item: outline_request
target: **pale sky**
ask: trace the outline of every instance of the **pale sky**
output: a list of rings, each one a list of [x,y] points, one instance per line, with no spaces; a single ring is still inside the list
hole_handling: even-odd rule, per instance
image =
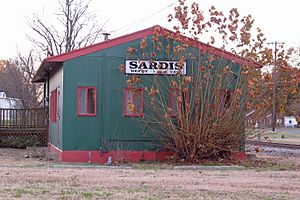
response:
[[[287,0],[283,1],[275,0],[271,1],[263,0],[196,0],[200,7],[207,8],[213,5],[217,8],[226,12],[232,8],[237,7],[241,15],[246,15],[251,14],[255,20],[255,24],[262,29],[270,42],[276,40],[280,42],[285,42],[287,46],[300,46],[300,27],[299,23],[300,17],[300,2],[296,0]],[[91,9],[97,14],[100,21],[108,21],[106,25],[106,31],[112,33],[111,38],[147,28],[157,24],[167,28],[171,29],[171,25],[167,21],[167,15],[172,12],[174,6],[169,5],[178,1],[174,0],[93,0]],[[22,52],[27,52],[33,48],[31,44],[25,36],[31,32],[26,23],[26,18],[30,18],[35,12],[44,17],[50,22],[55,17],[52,13],[57,7],[57,0],[10,0],[8,1],[0,0],[0,23],[1,27],[0,34],[0,59],[14,58],[18,50]]]

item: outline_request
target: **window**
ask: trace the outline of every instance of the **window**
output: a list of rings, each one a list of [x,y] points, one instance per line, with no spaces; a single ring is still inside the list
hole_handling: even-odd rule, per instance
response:
[[[96,87],[89,86],[87,87],[83,86],[79,86],[77,89],[77,115],[82,116],[96,116]]]
[[[125,88],[124,91],[124,116],[144,116],[144,89],[142,88]]]
[[[52,123],[56,123],[57,107],[57,89],[56,89],[52,91],[50,95],[50,122]]]
[[[171,117],[178,117],[181,106],[183,106],[183,111],[186,111],[188,100],[188,98],[187,93],[181,92],[179,88],[170,88],[170,96],[169,101],[170,111],[169,113]],[[185,102],[186,103],[181,103],[181,102]]]

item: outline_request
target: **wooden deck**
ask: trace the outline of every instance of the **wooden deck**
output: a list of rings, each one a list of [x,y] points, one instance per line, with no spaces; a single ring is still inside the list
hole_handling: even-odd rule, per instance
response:
[[[0,147],[12,147],[21,148],[34,145],[41,146],[46,146],[48,141],[48,110],[44,108],[34,108],[32,109],[0,109]]]

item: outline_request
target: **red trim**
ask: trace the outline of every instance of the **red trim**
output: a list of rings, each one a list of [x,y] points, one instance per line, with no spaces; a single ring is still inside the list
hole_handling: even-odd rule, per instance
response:
[[[57,89],[56,89],[52,91],[51,90],[50,97],[50,122],[52,123],[56,123],[57,121],[56,117],[57,119]]]
[[[132,33],[128,34],[112,39],[92,45],[82,48],[71,51],[58,55],[47,58],[45,60],[49,62],[61,62],[85,55],[98,51],[109,48],[138,39],[143,38],[145,37],[153,34],[153,27],[152,27]]]
[[[105,153],[98,151],[92,150],[94,151],[63,151],[51,144],[48,145],[50,151],[58,154],[60,161],[65,162],[77,162],[88,163],[86,162],[105,164],[110,156],[112,158],[113,162],[117,162],[123,159],[127,162],[131,162],[152,161],[163,161],[167,160],[171,156],[175,154],[168,151],[157,152],[149,151],[112,151]],[[246,156],[245,152],[234,152],[233,157],[239,160],[245,160]]]
[[[247,156],[245,152],[234,152],[233,155],[234,158],[238,160],[246,160],[247,158]]]
[[[112,161],[115,162],[120,162],[124,161],[129,162],[153,161],[163,161],[168,159],[166,158],[173,155],[173,153],[169,152],[162,152],[140,151],[111,151],[107,153],[102,153],[98,151],[62,151],[60,157],[62,162],[81,162],[85,163],[89,162],[94,163],[98,163],[105,164],[108,160],[109,157],[112,157]]]
[[[50,99],[49,106],[49,110],[50,124],[52,123],[52,118],[53,120],[52,115],[52,108],[53,104],[52,106],[53,102],[52,104],[53,99],[52,95],[53,95],[51,91],[50,93]]]
[[[139,117],[144,116],[144,88],[133,88],[128,87],[124,88],[124,116],[126,117],[130,116],[131,117]],[[130,90],[139,91],[142,93],[142,95],[141,93],[142,98],[139,110],[142,112],[140,113],[127,113],[127,109],[126,109],[128,104],[127,103],[127,94],[128,94]],[[133,95],[132,98],[133,103],[135,106],[135,95]]]
[[[95,86],[78,86],[77,89],[77,107],[76,105],[77,109],[77,116],[96,116],[96,114],[97,110],[96,112],[97,97],[96,92],[97,94],[97,90]],[[89,89],[93,89],[94,91],[94,101],[95,99],[94,106],[94,113],[80,113],[80,90],[84,90],[85,91],[86,103],[85,108],[86,106],[86,111],[88,111],[88,91]]]
[[[152,27],[142,30],[129,34],[120,37],[105,41],[100,43],[75,50],[71,51],[44,59],[40,66],[33,77],[32,81],[38,81],[37,76],[47,63],[54,62],[63,62],[77,57],[86,55],[95,52],[108,48],[110,48],[122,44],[139,39],[152,35],[154,32],[154,30],[158,30],[162,33],[166,33],[175,36],[176,33],[160,26],[157,25]],[[179,34],[179,38],[184,41],[189,45],[204,51],[207,51],[212,54],[228,59],[240,64],[245,65],[250,65],[257,68],[261,68],[263,66],[261,65],[245,59],[237,55],[215,47],[209,45],[204,43],[187,37]]]
[[[56,102],[57,110],[57,143],[59,146],[60,142],[60,92],[58,89],[57,94],[57,104]]]
[[[146,37],[153,34],[153,27],[152,27],[132,33],[116,38],[108,40],[105,41],[97,44],[92,45],[82,48],[71,51],[58,55],[46,58],[43,61],[33,77],[32,81],[39,81],[36,78],[38,74],[42,69],[45,64],[51,62],[63,62],[74,58],[92,53],[98,51],[116,46],[122,44],[129,42]]]

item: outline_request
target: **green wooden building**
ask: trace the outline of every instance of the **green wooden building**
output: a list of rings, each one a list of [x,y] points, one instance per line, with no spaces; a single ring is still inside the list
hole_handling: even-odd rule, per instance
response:
[[[33,82],[44,82],[46,98],[49,103],[49,146],[50,150],[57,152],[61,161],[72,162],[96,162],[105,163],[110,155],[113,160],[124,159],[128,161],[151,160],[160,160],[173,153],[164,151],[153,144],[154,138],[149,134],[143,134],[141,124],[137,117],[147,117],[144,104],[146,94],[143,88],[139,88],[139,95],[133,99],[128,92],[129,90],[126,83],[126,74],[141,73],[138,70],[139,56],[128,57],[128,48],[139,48],[142,40],[146,41],[149,50],[154,48],[152,39],[156,29],[163,34],[171,35],[176,33],[158,26],[149,28],[113,39],[106,40],[100,43],[59,55],[46,58],[36,72]],[[192,48],[221,57],[228,62],[238,66],[244,65],[259,66],[233,54],[186,37],[181,36],[184,40],[188,41]],[[161,65],[165,65],[166,71],[165,76],[176,74],[178,58],[167,58],[163,55],[158,55],[155,59]],[[190,60],[186,60],[182,74],[189,74],[193,73]],[[138,107],[136,111],[132,111],[128,105],[129,100],[137,101]],[[155,66],[139,76],[148,76],[155,73]],[[120,72],[119,67],[122,63],[126,68],[125,74]]]

